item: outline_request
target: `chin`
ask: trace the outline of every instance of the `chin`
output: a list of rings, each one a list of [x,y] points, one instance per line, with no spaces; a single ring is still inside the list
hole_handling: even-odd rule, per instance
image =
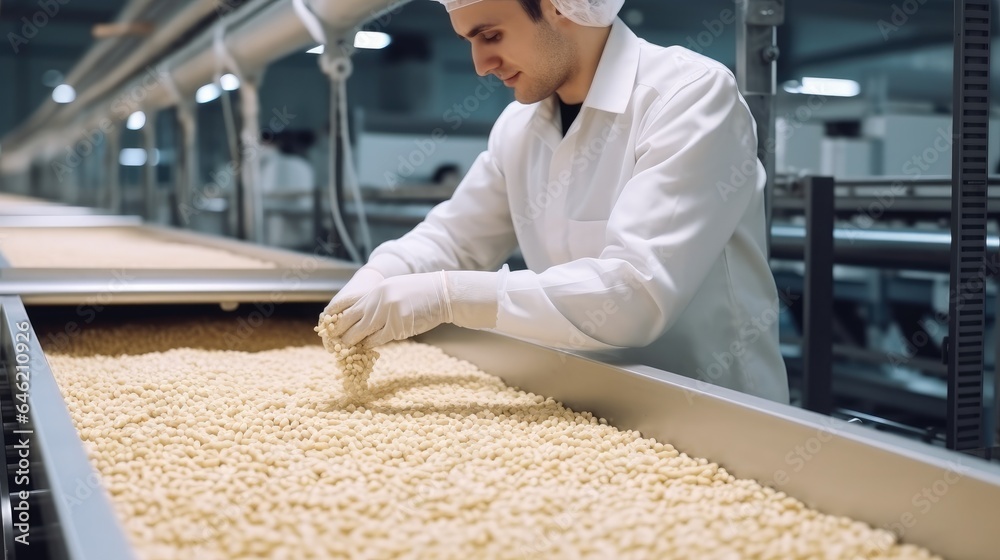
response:
[[[522,104],[527,105],[536,103],[548,98],[552,94],[546,95],[539,95],[535,92],[524,91],[516,88],[514,90],[514,98]]]

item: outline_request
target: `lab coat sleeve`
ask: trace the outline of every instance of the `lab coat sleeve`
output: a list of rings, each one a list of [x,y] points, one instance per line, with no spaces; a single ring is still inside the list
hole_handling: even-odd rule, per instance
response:
[[[636,142],[636,164],[632,178],[624,186],[610,214],[600,257],[575,260],[541,272],[521,271],[507,273],[501,280],[497,331],[552,346],[583,350],[647,346],[668,330],[691,301],[738,226],[754,194],[762,168],[757,167],[755,124],[731,74],[721,69],[708,69],[702,74],[651,105],[641,123]]]
[[[406,271],[397,267],[396,273],[417,273],[447,270],[495,271],[513,251],[517,243],[509,208],[505,181],[498,164],[498,141],[506,122],[505,115],[500,115],[491,132],[486,151],[479,155],[458,187],[451,199],[436,206],[422,223],[399,239],[384,243],[372,253],[371,260],[387,261],[390,256],[397,262],[405,263]]]

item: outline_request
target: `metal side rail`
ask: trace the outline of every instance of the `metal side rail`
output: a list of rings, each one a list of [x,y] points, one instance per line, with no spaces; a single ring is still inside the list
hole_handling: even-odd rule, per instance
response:
[[[995,529],[1000,515],[1000,467],[969,455],[957,453],[786,405],[782,405],[653,368],[617,361],[602,353],[575,353],[558,351],[495,334],[443,326],[416,338],[503,379],[508,385],[554,398],[574,410],[588,410],[621,430],[631,429],[672,445],[692,456],[709,458],[737,477],[751,478],[782,491],[823,512],[847,516],[896,533],[905,542],[917,544],[947,558],[994,560],[1000,547],[1000,533]]]
[[[145,235],[152,240],[217,249],[275,264],[272,269],[159,269],[118,267],[110,268],[34,268],[10,266],[0,253],[0,295],[17,295],[28,305],[81,305],[88,309],[99,309],[106,305],[171,303],[190,304],[198,303],[229,304],[266,302],[273,304],[292,302],[326,302],[349,281],[358,265],[317,254],[301,253],[242,242],[221,237],[162,227],[116,224],[112,221],[107,225],[128,233]],[[93,217],[88,224],[71,227],[100,227],[104,217]],[[52,228],[53,220],[45,220],[33,227]],[[4,227],[4,218],[0,217],[0,228]]]
[[[126,560],[134,557],[98,475],[91,465],[22,303],[17,296],[0,296],[0,368],[0,396],[7,471],[0,499],[3,517],[4,545],[12,543],[13,549],[5,549],[5,560],[45,559],[66,560]]]

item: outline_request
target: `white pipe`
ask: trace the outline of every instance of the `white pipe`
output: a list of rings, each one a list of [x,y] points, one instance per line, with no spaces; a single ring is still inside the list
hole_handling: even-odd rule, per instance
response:
[[[63,127],[37,131],[21,142],[8,147],[5,141],[0,162],[0,173],[16,173],[25,170],[45,147],[59,146],[59,151],[98,128],[104,119],[125,118],[133,111],[129,103],[134,98],[149,112],[175,104],[166,87],[161,72],[170,72],[181,93],[190,94],[198,87],[213,80],[216,64],[212,48],[213,32],[210,28],[155,67],[142,72],[123,87],[109,92],[91,109]],[[232,16],[247,15],[242,21],[236,21],[227,29],[226,44],[234,59],[244,67],[262,67],[312,43],[310,35],[296,14],[291,0],[258,0],[241,7]],[[332,28],[351,29],[400,6],[410,0],[313,0],[310,4],[311,9]]]
[[[63,82],[73,86],[76,91],[82,91],[81,81],[100,69],[100,65],[110,53],[113,48],[119,44],[119,40],[107,39],[97,42],[72,69]],[[5,142],[14,144],[19,143],[17,137],[45,125],[46,121],[69,107],[57,104],[49,98],[25,121],[19,129],[11,134]],[[115,22],[122,24],[130,23],[138,19],[155,0],[134,0],[123,8]]]
[[[38,136],[45,136],[44,131],[69,127],[71,122],[77,122],[84,113],[90,112],[90,105],[104,97],[108,97],[110,92],[146,66],[193,26],[213,13],[217,9],[218,0],[198,0],[175,13],[173,17],[159,24],[156,32],[142,43],[141,47],[121,61],[91,86],[84,89],[77,88],[77,96],[73,103],[57,106],[50,101],[28,122],[3,139],[3,145],[18,146],[17,154],[20,158],[21,146],[33,157],[37,152],[37,145],[43,142]],[[128,115],[114,114],[115,120],[125,121]],[[75,69],[71,74],[74,80],[80,80]],[[49,143],[60,139],[50,137],[43,141]],[[97,68],[87,68],[88,72],[96,72]],[[101,49],[101,42],[91,51]],[[90,58],[88,53],[84,59]]]

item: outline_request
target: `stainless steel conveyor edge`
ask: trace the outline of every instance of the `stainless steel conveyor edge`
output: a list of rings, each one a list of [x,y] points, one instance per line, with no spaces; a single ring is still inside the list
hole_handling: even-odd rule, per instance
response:
[[[100,216],[94,216],[85,227],[116,227],[139,230],[166,241],[210,247],[278,264],[276,269],[205,269],[183,270],[161,269],[36,269],[11,267],[0,252],[0,294],[17,295],[28,305],[98,305],[175,303],[326,302],[343,287],[357,269],[356,264],[323,256],[267,247],[232,239],[158,226],[142,225],[102,224]]]
[[[70,560],[131,560],[135,557],[113,510],[109,496],[99,483],[99,475],[92,467],[74,426],[64,400],[45,358],[22,302],[17,297],[0,296],[0,328],[4,353],[9,361],[15,354],[13,333],[28,333],[27,351],[18,353],[28,357],[20,365],[27,365],[30,372],[28,399],[34,432],[30,441],[42,458],[42,465],[51,493],[51,503],[56,512],[58,527]]]
[[[263,272],[258,270],[238,271],[101,270],[94,271],[74,270],[69,277],[64,270],[47,269],[25,270],[13,268],[0,268],[0,294],[19,295],[27,305],[59,305],[98,306],[124,304],[188,304],[205,303],[214,304],[268,302],[277,304],[296,302],[326,302],[349,281],[352,272],[333,270]]]
[[[143,222],[141,217],[128,215],[71,214],[55,215],[44,215],[32,214],[18,215],[0,214],[0,228],[68,228],[91,227],[118,227],[141,226]]]
[[[0,203],[0,217],[23,217],[27,216],[36,217],[104,216],[113,215],[109,210],[95,208],[76,206],[67,206],[59,204],[48,204],[41,203],[37,204],[26,204],[5,206]]]
[[[593,412],[620,429],[638,430],[643,436],[672,444],[688,455],[710,459],[740,478],[752,478],[796,498],[826,514],[842,515],[897,533],[903,541],[923,546],[947,558],[994,559],[1000,547],[1000,467],[982,460],[711,385],[685,377],[639,365],[603,363],[582,354],[554,350],[496,334],[444,326],[418,337],[418,341],[437,346],[448,354],[467,361],[520,389],[556,399],[574,410]]]

